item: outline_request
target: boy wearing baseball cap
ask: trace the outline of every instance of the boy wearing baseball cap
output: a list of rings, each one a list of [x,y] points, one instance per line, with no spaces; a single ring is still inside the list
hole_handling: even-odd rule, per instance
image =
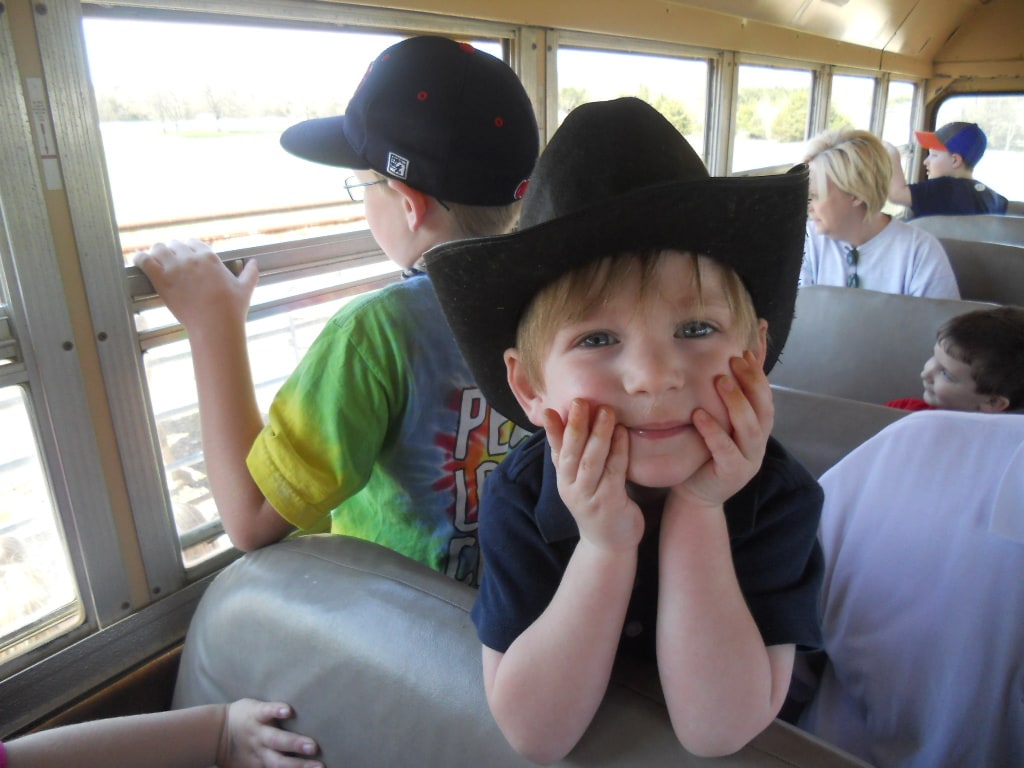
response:
[[[1006,214],[1008,200],[972,177],[974,168],[984,154],[988,139],[976,123],[954,122],[945,125],[934,132],[916,132],[917,141],[929,152],[924,162],[928,180],[909,185],[903,171],[898,149],[890,144],[886,145],[892,164],[893,171],[888,197],[891,202],[910,207],[913,217],[937,215],[990,214]]]
[[[524,433],[487,406],[459,354],[427,276],[418,267],[427,248],[456,238],[502,233],[511,227],[538,151],[538,130],[530,101],[513,70],[494,57],[443,37],[411,37],[387,49],[371,64],[344,115],[304,121],[286,130],[280,141],[286,150],[305,159],[355,170],[345,185],[354,199],[364,200],[368,226],[384,252],[407,272],[405,280],[347,303],[329,322],[274,399],[266,426],[256,403],[246,350],[245,317],[257,276],[256,264],[250,261],[236,279],[201,241],[161,243],[135,258],[189,334],[198,389],[205,457],[211,486],[226,531],[235,545],[246,551],[278,540],[294,529],[331,531],[377,542],[468,583],[477,582],[476,507],[481,480]]]
[[[582,105],[571,111],[542,154],[527,193],[517,233],[446,244],[427,252],[426,262],[452,330],[487,399],[525,429],[543,428],[517,447],[487,480],[479,527],[485,570],[472,616],[481,639],[486,697],[496,721],[514,748],[536,762],[554,763],[574,749],[602,701],[618,653],[656,662],[670,717],[682,746],[698,755],[736,752],[774,719],[787,693],[796,647],[815,648],[821,641],[816,608],[822,565],[815,537],[823,495],[814,478],[769,436],[774,416],[767,374],[784,345],[793,316],[803,244],[808,186],[806,166],[781,176],[712,179],[691,146],[665,118],[641,100],[626,98]]]

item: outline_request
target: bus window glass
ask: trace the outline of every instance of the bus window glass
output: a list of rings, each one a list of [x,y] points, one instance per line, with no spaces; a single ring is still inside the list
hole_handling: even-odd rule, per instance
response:
[[[733,173],[780,166],[789,166],[800,161],[804,144],[808,138],[809,110],[813,79],[811,71],[744,64],[739,67],[738,76],[736,123],[731,169]]]
[[[936,128],[953,121],[975,122],[982,128],[987,138],[987,150],[974,169],[974,177],[1010,200],[1017,201],[1024,200],[1024,94],[1000,94],[994,95],[951,96],[940,105],[936,118]]]
[[[0,663],[62,634],[83,621],[84,615],[77,591],[64,540],[57,522],[55,508],[41,461],[24,391],[21,386],[0,386],[0,433],[5,437],[0,443]]]
[[[586,102],[614,99],[623,96],[634,96],[648,102],[663,114],[676,126],[703,159],[704,153],[704,121],[707,108],[708,63],[703,60],[578,48],[560,47],[557,56],[557,75],[559,95],[558,119],[560,123],[572,108]]]
[[[875,78],[838,74],[832,77],[831,98],[827,123],[829,129],[839,129],[852,128],[864,130],[870,130],[875,87],[876,83]]]
[[[361,206],[350,204],[343,187],[345,171],[297,159],[280,148],[278,141],[283,128],[302,119],[342,113],[368,63],[379,51],[400,38],[388,35],[204,23],[88,17],[83,22],[91,78],[98,107],[107,171],[123,250],[127,253],[168,238],[198,237],[223,250],[365,227]],[[152,55],[157,51],[174,51],[177,55]]]
[[[898,147],[907,144],[913,139],[912,133],[913,119],[913,105],[916,88],[911,82],[892,80],[889,83],[882,133],[882,139]]]
[[[348,171],[295,158],[278,145],[282,130],[300,120],[343,113],[369,62],[384,48],[402,39],[395,34],[86,16],[83,24],[92,83],[98,108],[106,164],[121,243],[126,256],[161,239],[197,237],[221,251],[366,228],[362,205],[351,202],[342,185]],[[502,56],[499,42],[473,43],[494,56]],[[174,51],[175,55],[152,55],[158,51]]]

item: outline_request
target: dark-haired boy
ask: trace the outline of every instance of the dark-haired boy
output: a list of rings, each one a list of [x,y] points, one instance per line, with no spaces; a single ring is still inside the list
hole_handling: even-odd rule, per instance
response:
[[[908,410],[930,410],[939,409],[996,413],[1015,411],[1024,408],[1024,307],[1004,306],[988,310],[977,310],[956,316],[945,322],[938,330],[932,356],[927,360],[921,373],[924,389],[923,398],[907,398],[888,402],[887,406]]]

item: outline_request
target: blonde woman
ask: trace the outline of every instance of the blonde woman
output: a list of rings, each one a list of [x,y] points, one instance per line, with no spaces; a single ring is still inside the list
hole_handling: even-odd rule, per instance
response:
[[[947,256],[938,240],[927,232],[894,219],[881,211],[887,199],[892,171],[889,155],[883,143],[870,132],[857,130],[841,130],[822,133],[810,141],[805,159],[810,168],[809,217],[800,283],[843,286],[900,294],[938,298],[960,298],[958,287]]]

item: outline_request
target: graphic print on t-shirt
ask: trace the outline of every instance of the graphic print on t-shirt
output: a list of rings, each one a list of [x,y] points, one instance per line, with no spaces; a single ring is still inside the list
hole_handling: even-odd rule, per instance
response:
[[[480,497],[486,478],[498,465],[502,457],[530,434],[488,406],[478,388],[467,388],[458,393],[459,401],[453,404],[459,414],[456,434],[437,434],[437,443],[449,458],[444,468],[444,474],[435,487],[438,492],[452,495],[451,515],[455,532],[450,542],[446,572],[450,577],[473,584],[479,583],[479,555],[476,536]]]

